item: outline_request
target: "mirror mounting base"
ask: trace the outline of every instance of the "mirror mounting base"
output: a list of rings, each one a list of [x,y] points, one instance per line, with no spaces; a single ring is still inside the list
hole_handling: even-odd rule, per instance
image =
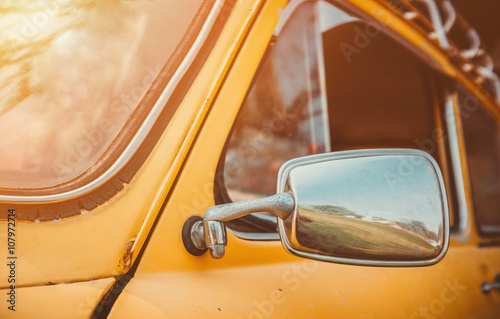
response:
[[[279,218],[286,219],[293,211],[295,207],[295,201],[293,196],[285,191],[272,196],[239,202],[224,204],[211,207],[206,211],[203,219],[198,216],[191,217],[184,223],[182,234],[183,242],[186,249],[189,253],[195,256],[202,256],[209,248],[212,258],[219,259],[223,257],[227,243],[227,237],[226,228],[224,222],[243,217],[252,213],[265,211],[270,212]]]
[[[193,241],[191,233],[192,233],[192,229],[195,224],[203,221],[203,218],[199,216],[192,216],[188,218],[184,224],[182,231],[182,241],[186,250],[193,256],[200,256],[204,254],[209,248],[197,248],[202,247]]]

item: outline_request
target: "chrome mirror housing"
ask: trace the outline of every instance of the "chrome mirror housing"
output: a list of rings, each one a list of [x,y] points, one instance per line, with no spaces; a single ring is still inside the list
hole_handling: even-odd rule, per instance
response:
[[[295,201],[293,212],[285,219],[279,219],[279,232],[284,248],[293,254],[307,258],[325,261],[348,264],[380,266],[421,266],[434,264],[443,258],[448,248],[449,234],[449,217],[446,194],[440,170],[434,159],[424,151],[395,149],[393,150],[368,150],[331,153],[295,159],[284,164],[279,172],[278,187],[280,191],[291,193]]]
[[[188,219],[183,230],[183,241],[186,248],[191,254],[199,256],[209,249],[213,258],[221,258],[224,254],[224,248],[227,243],[224,222],[256,212],[269,211],[278,217],[279,233],[284,248],[292,254],[306,258],[337,263],[378,266],[423,266],[435,264],[443,258],[448,248],[449,236],[449,217],[446,194],[440,169],[434,159],[426,152],[410,149],[378,149],[338,152],[307,156],[288,161],[281,167],[278,177],[278,194],[269,197],[215,206],[208,209],[203,218]]]

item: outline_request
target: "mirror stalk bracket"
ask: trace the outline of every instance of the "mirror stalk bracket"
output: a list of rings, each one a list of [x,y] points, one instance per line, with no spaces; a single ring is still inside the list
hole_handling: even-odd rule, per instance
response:
[[[190,238],[183,238],[184,244],[188,243],[193,245],[199,250],[205,250],[208,248],[212,257],[216,259],[223,258],[225,251],[225,247],[227,244],[227,234],[224,222],[243,217],[252,213],[259,212],[271,212],[277,217],[283,220],[287,219],[294,210],[295,206],[295,201],[293,196],[287,192],[283,192],[272,196],[256,199],[213,206],[206,210],[203,220],[199,220],[190,226]]]

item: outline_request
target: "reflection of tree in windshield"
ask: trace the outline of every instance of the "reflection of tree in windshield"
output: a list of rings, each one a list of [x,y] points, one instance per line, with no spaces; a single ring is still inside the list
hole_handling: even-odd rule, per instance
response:
[[[0,51],[0,63],[2,79],[0,90],[9,87],[15,88],[6,96],[6,92],[2,92],[2,102],[0,106],[1,114],[3,114],[27,97],[36,92],[40,93],[43,85],[33,69],[35,65],[41,62],[38,57],[49,50],[56,40],[66,33],[79,28],[83,28],[82,13],[83,8],[87,9],[95,0],[78,0],[63,4],[57,4],[41,1],[3,1],[0,5],[2,31]]]
[[[305,3],[295,12],[278,37],[270,46],[250,89],[234,127],[229,144],[225,165],[225,183],[232,201],[259,197],[274,194],[276,190],[276,180],[279,168],[285,161],[297,157],[329,151],[329,132],[327,126],[327,118],[326,106],[322,98],[320,69],[320,35],[317,29],[314,3]]]
[[[17,1],[3,1],[0,5],[1,24],[0,70],[0,148],[10,150],[0,155],[0,178],[4,187],[39,186],[38,183],[53,185],[76,176],[97,159],[123,124],[141,96],[129,102],[129,106],[116,113],[117,106],[112,103],[117,96],[137,85],[137,79],[132,74],[140,74],[145,67],[140,60],[133,64],[131,59],[137,54],[137,47],[144,34],[146,18],[123,5],[122,1],[94,1],[90,0],[58,1]],[[32,177],[18,186],[20,174]]]

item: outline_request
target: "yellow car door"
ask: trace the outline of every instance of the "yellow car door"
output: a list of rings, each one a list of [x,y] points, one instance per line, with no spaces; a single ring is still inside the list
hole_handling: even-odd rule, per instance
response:
[[[19,10],[12,4],[6,24],[13,49],[0,73],[11,84],[1,87],[5,101],[0,110],[1,145],[16,152],[0,156],[0,237],[2,265],[0,318],[495,318],[500,311],[499,183],[500,160],[498,79],[478,55],[470,56],[447,33],[446,2],[422,1],[424,10],[414,1],[318,1],[286,0],[194,1],[184,2],[128,1],[31,4],[28,18],[15,20]],[[273,207],[276,193],[283,200]]]

